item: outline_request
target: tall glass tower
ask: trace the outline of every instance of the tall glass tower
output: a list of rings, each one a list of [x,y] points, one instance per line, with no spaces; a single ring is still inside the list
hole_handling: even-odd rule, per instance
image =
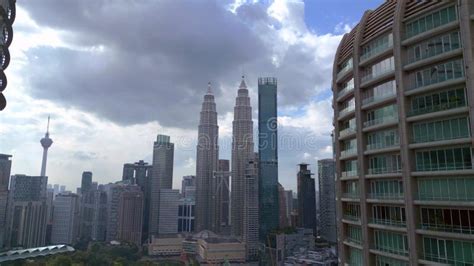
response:
[[[277,138],[277,78],[267,77],[258,79],[258,111],[259,149],[258,147],[259,161],[259,217],[260,224],[259,236],[261,241],[265,241],[266,237],[270,231],[278,228],[279,224],[278,183],[278,161]]]

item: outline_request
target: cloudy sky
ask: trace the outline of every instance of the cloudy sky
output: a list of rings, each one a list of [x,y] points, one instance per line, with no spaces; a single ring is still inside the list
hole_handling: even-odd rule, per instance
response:
[[[262,0],[116,0],[18,0],[13,40],[11,48],[11,63],[7,70],[8,86],[4,93],[8,103],[6,110],[0,113],[0,153],[13,154],[12,174],[39,175],[42,151],[39,141],[45,133],[47,116],[51,115],[51,137],[54,142],[49,152],[47,172],[50,183],[60,183],[73,190],[79,185],[82,171],[88,170],[94,173],[93,180],[104,183],[120,180],[123,163],[144,160],[150,162],[152,157],[152,146],[157,134],[168,134],[175,144],[174,187],[179,188],[182,175],[195,174],[195,149],[200,106],[209,81],[213,84],[219,116],[220,158],[230,159],[233,107],[241,74],[245,75],[251,94],[255,120],[257,116],[256,92],[257,78],[261,76],[278,77],[279,129],[280,139],[279,160],[280,182],[288,189],[296,189],[296,165],[301,162],[311,163],[316,172],[316,160],[332,156],[331,139],[332,121],[331,94],[330,87],[333,57],[342,35],[353,27],[366,9],[377,7],[384,0]]]

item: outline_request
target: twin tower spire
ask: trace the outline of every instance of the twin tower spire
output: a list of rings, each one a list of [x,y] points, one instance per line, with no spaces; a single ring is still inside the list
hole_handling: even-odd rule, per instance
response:
[[[217,209],[223,207],[216,199],[214,175],[219,169],[218,127],[216,105],[215,100],[210,81],[204,98],[200,114],[200,119],[198,131],[198,136],[196,164],[196,231],[210,230],[218,233],[222,231],[218,216],[223,212]],[[243,197],[243,190],[245,174],[245,163],[249,160],[253,153],[253,129],[252,114],[248,92],[244,76],[243,76],[239,87],[234,110],[233,135],[231,168],[232,178],[232,223],[232,233],[239,237],[242,233]]]

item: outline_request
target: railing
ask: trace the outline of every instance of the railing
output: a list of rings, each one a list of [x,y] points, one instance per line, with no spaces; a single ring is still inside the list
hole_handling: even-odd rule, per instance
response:
[[[408,116],[414,116],[423,114],[430,113],[447,110],[466,106],[466,101],[462,102],[455,102],[433,105],[429,107],[412,110],[408,111]]]
[[[360,198],[360,197],[359,193],[355,192],[350,192],[346,193],[342,193],[342,198],[358,199]]]
[[[424,260],[436,262],[451,265],[472,265],[472,261],[467,261],[461,260],[462,257],[459,258],[445,254],[444,253],[445,256],[444,257],[440,257],[440,254],[435,254],[425,253],[424,252],[423,257]]]
[[[396,94],[395,92],[391,92],[386,94],[380,95],[371,96],[366,98],[362,100],[363,105],[369,104],[369,103],[381,101],[388,98],[395,96]]]
[[[361,245],[362,241],[363,240],[351,237],[347,236],[349,237],[346,237],[345,241],[350,243],[354,243],[360,245]]]
[[[357,154],[357,148],[352,148],[347,150],[341,151],[341,153],[340,157],[345,157],[355,155]]]
[[[393,167],[385,168],[381,167],[383,168],[369,168],[368,171],[368,175],[381,174],[398,173],[402,172],[401,171],[401,168],[395,168]]]
[[[388,123],[393,122],[397,122],[398,120],[398,115],[394,116],[387,116],[372,120],[371,120],[364,122],[364,127],[368,127],[376,125]]]
[[[343,76],[344,76],[353,69],[353,67],[352,63],[350,64],[348,64],[342,69],[337,73],[336,78],[337,80],[341,78]]]
[[[371,199],[377,199],[394,200],[399,200],[404,199],[404,194],[402,193],[369,193],[368,196]]]
[[[383,247],[375,245],[371,247],[372,248],[379,251],[393,254],[405,256],[409,256],[407,255],[409,254],[407,250],[400,249],[394,248],[396,247],[392,247],[386,248],[388,247]]]
[[[363,61],[371,58],[386,51],[391,49],[393,46],[393,42],[387,41],[389,42],[383,43],[383,44],[372,49],[371,51],[364,54],[360,57],[360,61]]]
[[[343,137],[351,134],[356,133],[356,128],[352,128],[350,127],[345,129],[344,129],[340,131],[339,135],[341,136],[339,137]]]
[[[345,171],[341,172],[341,176],[342,178],[347,177],[354,177],[358,176],[358,171],[356,170],[351,170],[349,171]]]
[[[474,234],[474,228],[469,227],[465,226],[441,225],[435,225],[427,223],[421,223],[419,228],[426,230],[437,231],[454,233],[467,234]]]
[[[353,215],[349,214],[343,214],[343,219],[353,221],[360,221],[361,217],[360,219],[360,216]]]
[[[459,170],[472,169],[472,163],[470,162],[453,162],[455,163],[437,164],[426,163],[424,164],[416,165],[416,171],[446,171]]]
[[[354,86],[353,85],[351,86],[347,86],[340,91],[338,92],[337,97],[338,98],[345,94],[350,92],[354,90]]]
[[[401,221],[386,219],[381,219],[371,218],[369,222],[370,223],[382,225],[400,227],[406,227],[406,221]]]
[[[351,105],[347,107],[346,108],[341,110],[339,113],[339,117],[341,117],[349,113],[354,111],[355,109],[355,105]]]
[[[372,73],[366,75],[361,78],[361,82],[362,84],[368,82],[377,78],[388,73],[394,72],[394,69],[392,68],[390,68],[377,73],[376,74]]]
[[[395,139],[394,142],[390,143],[382,142],[383,143],[378,143],[368,144],[366,148],[368,150],[374,150],[381,149],[398,146],[400,145],[399,140],[400,139]]]
[[[461,195],[457,195],[453,193],[446,195],[440,195],[442,194],[438,192],[440,191],[435,191],[431,193],[418,193],[417,199],[419,200],[428,201],[455,201],[453,202],[460,201],[474,201],[474,194],[462,193]]]
[[[442,136],[443,137],[439,136],[415,136],[413,139],[413,143],[422,143],[438,141],[449,140],[455,139],[466,138],[470,137],[470,136],[469,132],[463,132],[464,134],[461,133],[457,136],[446,137]]]

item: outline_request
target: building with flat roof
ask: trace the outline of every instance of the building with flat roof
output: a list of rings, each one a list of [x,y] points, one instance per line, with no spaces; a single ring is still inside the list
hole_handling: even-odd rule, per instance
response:
[[[69,193],[61,193],[55,196],[53,203],[53,215],[52,224],[51,243],[56,244],[73,244],[77,239],[79,235],[80,213],[80,199],[77,194]]]
[[[318,171],[319,193],[319,207],[320,215],[318,223],[318,227],[319,235],[325,240],[333,244],[337,242],[336,213],[335,186],[335,159],[325,159],[323,160],[318,160]]]
[[[472,235],[474,220],[474,175],[472,155],[474,120],[474,67],[473,62],[474,2],[466,0],[426,1],[386,1],[374,10],[366,11],[357,25],[344,36],[336,52],[333,71],[333,96],[337,185],[336,189],[338,236],[340,265],[396,265],[473,264],[474,243]]]

